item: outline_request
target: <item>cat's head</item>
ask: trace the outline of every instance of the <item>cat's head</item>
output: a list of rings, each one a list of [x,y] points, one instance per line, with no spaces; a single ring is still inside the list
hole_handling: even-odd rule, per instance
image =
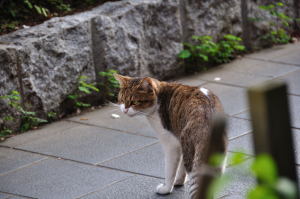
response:
[[[142,115],[150,115],[156,110],[157,106],[157,82],[153,79],[148,77],[142,78],[136,78],[115,74],[114,77],[119,81],[120,85],[120,90],[118,96],[118,101],[121,111],[125,114],[129,116],[133,116],[141,114]]]

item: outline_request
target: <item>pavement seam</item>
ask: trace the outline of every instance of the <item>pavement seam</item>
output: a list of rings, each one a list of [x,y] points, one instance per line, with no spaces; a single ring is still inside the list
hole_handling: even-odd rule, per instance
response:
[[[128,132],[130,131],[125,131],[117,129],[112,128],[99,125],[89,123],[79,122],[81,121],[76,121],[68,119],[66,120],[65,121],[73,123],[82,124],[80,125],[90,126],[94,127],[107,129],[110,130],[116,131],[120,133],[126,133],[126,134],[139,136],[153,139],[158,139],[155,136],[151,137],[153,136],[148,136],[136,133]]]
[[[230,141],[234,140],[246,135],[251,134],[252,130],[248,130],[250,131],[247,131],[239,135],[228,139]]]
[[[19,194],[11,193],[3,191],[0,190],[0,194],[1,193],[9,195],[7,198],[4,199],[8,199],[14,196],[15,196],[31,199],[39,199],[37,198],[36,198],[28,196],[21,195]]]
[[[257,58],[248,56],[244,56],[244,58],[249,59],[261,61],[273,63],[281,64],[294,66],[298,66],[299,68],[300,65],[299,64],[295,64],[279,61],[275,61],[268,59]]]
[[[136,149],[132,151],[127,152],[114,157],[103,161],[95,164],[95,165],[99,165],[104,163],[107,162],[117,159],[125,155],[127,155],[135,152],[146,148],[149,147],[153,146],[154,145],[159,143],[159,141],[156,141],[156,142],[146,145],[140,148]]]
[[[231,87],[242,88],[244,89],[249,87],[247,86],[242,86],[229,83],[218,81],[210,80],[206,80],[205,79],[206,83],[201,85],[202,86],[204,86],[208,84],[209,83],[213,83],[221,85],[229,86]],[[198,79],[203,81],[203,79],[201,79],[201,77]]]
[[[122,179],[118,181],[113,182],[102,187],[94,191],[92,191],[88,193],[82,195],[74,198],[75,199],[79,199],[86,196],[90,195],[94,193],[102,191],[102,190],[107,188],[113,185],[127,180],[131,178],[136,177],[136,175],[132,175],[134,176],[130,176],[126,178]]]
[[[3,173],[0,173],[0,177],[5,175],[8,174],[13,173],[17,171],[31,166],[47,159],[49,158],[47,157],[43,157],[45,158],[40,159],[24,165],[19,167],[15,169],[13,169]]]
[[[96,165],[91,163],[79,161],[57,156],[48,154],[46,154],[38,152],[31,151],[24,149],[12,147],[2,146],[0,146],[0,148],[8,148],[20,151],[36,154],[46,156],[50,158],[50,157],[58,160],[68,161],[76,163],[85,165],[99,168],[103,168],[116,171],[128,173],[142,176],[151,177],[159,179],[164,179],[164,178],[157,176],[150,175],[126,170],[110,167],[102,165]]]

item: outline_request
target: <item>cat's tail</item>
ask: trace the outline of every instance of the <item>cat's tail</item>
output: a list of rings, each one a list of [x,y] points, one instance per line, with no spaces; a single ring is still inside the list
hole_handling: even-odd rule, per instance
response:
[[[225,129],[225,120],[223,116],[217,115],[213,118],[213,123],[210,135],[211,135],[207,150],[203,151],[200,146],[195,149],[195,156],[202,156],[202,158],[194,158],[202,161],[198,161],[194,163],[191,173],[189,175],[189,180],[188,184],[189,188],[189,195],[191,199],[212,199],[208,197],[208,191],[211,184],[214,179],[218,177],[224,172],[226,163],[227,136]],[[221,164],[214,166],[208,164],[209,157],[210,157],[216,154],[223,154],[224,158]],[[203,161],[203,156],[205,152],[206,160],[207,161]]]

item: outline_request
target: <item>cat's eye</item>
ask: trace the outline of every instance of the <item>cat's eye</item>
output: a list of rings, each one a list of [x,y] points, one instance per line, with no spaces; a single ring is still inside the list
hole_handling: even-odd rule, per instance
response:
[[[148,100],[139,100],[135,101],[132,101],[132,105],[139,105],[144,103],[148,103],[150,101]]]
[[[134,105],[138,105],[139,103],[139,101],[132,101],[132,103],[130,104]]]

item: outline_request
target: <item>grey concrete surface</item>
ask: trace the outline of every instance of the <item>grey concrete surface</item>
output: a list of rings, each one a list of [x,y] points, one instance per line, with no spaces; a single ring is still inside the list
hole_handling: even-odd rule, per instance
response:
[[[187,186],[176,188],[169,196],[160,196],[154,193],[157,184],[163,182],[164,174],[164,166],[162,150],[154,131],[143,117],[129,118],[121,114],[117,107],[112,104],[99,109],[44,126],[40,128],[8,139],[0,144],[0,199],[5,198],[78,199],[112,199],[116,198],[133,199],[139,199],[186,198]],[[286,80],[290,86],[289,96],[296,155],[298,166],[300,162],[300,81],[300,62],[298,53],[300,49],[300,43],[276,47],[252,54],[216,68],[212,71],[181,78],[174,81],[195,86],[202,86],[210,89],[219,96],[228,115],[228,121],[229,151],[235,152],[241,151],[247,154],[253,154],[253,149],[251,129],[246,90],[249,85],[269,79],[279,79]],[[246,173],[250,163],[246,160],[245,166],[237,167],[229,165],[225,173],[232,179],[229,185],[218,194],[218,198],[231,199],[244,199],[247,191],[254,183],[254,179]],[[120,119],[114,119],[110,116],[114,113],[120,115]]]

